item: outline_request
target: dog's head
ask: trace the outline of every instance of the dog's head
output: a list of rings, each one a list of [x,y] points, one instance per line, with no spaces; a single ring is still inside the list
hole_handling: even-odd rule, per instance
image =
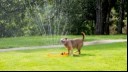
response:
[[[66,44],[68,39],[67,38],[63,38],[59,41],[61,41],[61,43]]]

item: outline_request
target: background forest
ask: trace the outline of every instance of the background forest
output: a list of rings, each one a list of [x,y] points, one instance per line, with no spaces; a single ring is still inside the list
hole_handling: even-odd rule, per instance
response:
[[[81,33],[81,31],[83,31],[88,35],[95,35],[93,34],[100,35],[119,34],[127,34],[127,0],[0,0],[0,37],[8,37],[27,36],[47,35],[68,35],[72,34],[77,35]]]

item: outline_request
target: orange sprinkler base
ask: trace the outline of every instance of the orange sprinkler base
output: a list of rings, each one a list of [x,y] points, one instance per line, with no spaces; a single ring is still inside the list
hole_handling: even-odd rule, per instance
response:
[[[54,53],[49,53],[48,56],[51,57],[64,57],[68,56],[68,53],[64,52],[60,53],[62,54]]]

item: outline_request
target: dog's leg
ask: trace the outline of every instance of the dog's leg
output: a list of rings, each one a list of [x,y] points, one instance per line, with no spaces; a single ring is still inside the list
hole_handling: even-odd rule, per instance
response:
[[[69,55],[73,56],[73,48],[69,51],[71,51],[71,54]]]
[[[80,48],[78,50],[80,56],[81,52],[81,49]]]
[[[69,56],[73,56],[73,48],[68,48],[68,54]]]
[[[80,56],[81,52],[81,46],[79,46],[78,48],[77,46],[77,51]]]

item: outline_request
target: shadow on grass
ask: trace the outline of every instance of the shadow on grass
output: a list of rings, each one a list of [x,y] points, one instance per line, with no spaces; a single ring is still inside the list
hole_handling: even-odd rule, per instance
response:
[[[93,54],[81,54],[79,55],[73,55],[74,57],[78,57],[89,56],[96,56]]]

